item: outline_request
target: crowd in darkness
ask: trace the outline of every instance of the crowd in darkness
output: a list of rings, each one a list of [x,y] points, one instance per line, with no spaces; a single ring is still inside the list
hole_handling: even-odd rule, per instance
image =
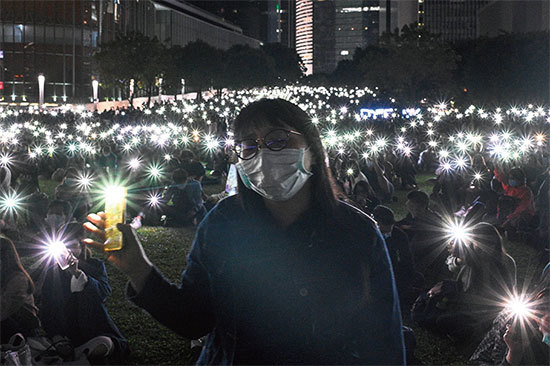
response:
[[[89,213],[101,210],[102,201],[92,187],[104,177],[116,177],[129,189],[127,217],[147,226],[198,226],[206,214],[232,190],[220,188],[218,194],[206,195],[202,185],[231,185],[228,175],[235,160],[229,141],[225,147],[209,150],[202,145],[206,132],[220,140],[227,136],[228,118],[215,119],[200,109],[187,112],[189,117],[209,119],[198,134],[198,123],[185,130],[170,127],[190,140],[179,144],[163,134],[162,126],[170,118],[183,120],[184,107],[177,111],[167,104],[154,106],[151,110],[130,109],[88,114],[85,119],[90,127],[97,120],[99,126],[154,126],[147,137],[132,145],[118,141],[115,134],[106,138],[84,133],[92,142],[90,146],[67,149],[68,135],[74,130],[75,145],[87,140],[76,140],[77,134],[85,132],[82,113],[67,111],[57,114],[23,112],[0,120],[0,133],[8,133],[8,119],[22,128],[16,144],[0,139],[0,194],[3,204],[0,216],[2,302],[1,317],[2,344],[6,344],[14,334],[21,333],[43,359],[59,357],[65,361],[87,358],[91,362],[125,363],[132,347],[107,311],[105,301],[111,291],[104,263],[81,243],[86,234],[82,226]],[[469,361],[480,364],[548,364],[548,345],[540,341],[539,328],[548,338],[550,317],[548,252],[549,248],[550,157],[548,150],[536,149],[516,159],[505,159],[476,143],[451,163],[420,131],[412,131],[408,138],[412,149],[388,148],[379,153],[363,156],[357,147],[341,152],[342,145],[326,149],[339,198],[372,217],[385,241],[391,263],[403,318],[409,318],[418,326],[457,342],[479,343]],[[517,280],[516,263],[503,247],[506,239],[532,248],[540,253],[542,276],[529,290],[533,301],[533,326],[522,331],[503,304],[522,290]],[[43,248],[61,237],[71,254],[67,270],[40,256]],[[50,143],[37,142],[38,136],[50,136],[22,127],[36,119],[47,129],[66,132],[62,137]],[[395,125],[389,120],[373,124],[376,133],[394,137],[401,136],[403,123]],[[414,358],[414,332],[408,326],[403,328],[408,363],[420,362]],[[463,122],[465,130],[484,129],[484,121],[475,116]],[[430,175],[431,191],[423,191],[417,180],[419,174]],[[24,269],[19,257],[39,258],[43,264]],[[46,180],[56,183],[53,196],[44,194],[41,183]],[[456,124],[441,125],[438,133],[452,135],[457,129]],[[397,204],[406,206],[407,216],[398,219],[392,208]],[[397,202],[397,190],[407,192],[405,202]],[[55,146],[56,150],[48,152],[48,146]]]

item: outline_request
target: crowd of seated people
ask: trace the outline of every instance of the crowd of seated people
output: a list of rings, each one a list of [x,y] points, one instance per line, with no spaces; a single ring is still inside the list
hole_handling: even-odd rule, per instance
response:
[[[130,345],[107,310],[105,301],[112,294],[104,262],[93,257],[91,251],[80,242],[85,236],[82,225],[89,213],[103,204],[97,193],[87,188],[91,180],[125,175],[129,178],[124,181],[137,205],[128,205],[127,219],[140,214],[148,225],[163,225],[175,227],[196,226],[215,202],[225,196],[223,191],[211,197],[204,194],[202,186],[206,171],[204,165],[196,159],[194,152],[182,151],[164,163],[155,177],[148,169],[164,157],[154,152],[139,160],[139,166],[130,166],[134,157],[123,154],[114,147],[107,145],[102,149],[100,159],[77,157],[58,158],[45,164],[25,160],[10,168],[3,166],[0,172],[0,193],[20,192],[22,210],[0,214],[0,229],[2,284],[2,344],[6,344],[19,332],[42,352],[55,353],[61,362],[84,362],[107,364],[126,364],[130,353]],[[68,251],[68,265],[64,269],[49,257],[27,271],[21,262],[20,255],[30,258],[40,258],[46,247],[56,240],[61,241]],[[49,181],[53,188],[49,198],[35,182]],[[158,192],[158,201],[152,202],[151,197]]]
[[[372,215],[386,241],[389,256],[391,260],[404,318],[410,323],[428,330],[437,335],[449,337],[459,344],[480,345],[470,361],[477,363],[506,364],[528,364],[533,361],[548,363],[548,346],[541,342],[541,332],[548,335],[548,268],[539,284],[528,288],[518,286],[515,260],[505,251],[506,240],[533,247],[540,255],[540,267],[549,259],[548,219],[550,168],[541,163],[541,158],[531,157],[522,162],[502,163],[486,154],[477,153],[465,161],[463,169],[453,169],[427,149],[421,153],[417,166],[408,167],[408,162],[386,155],[385,172],[376,164],[359,164],[354,161],[349,163],[342,159],[333,169],[342,190],[357,207]],[[516,325],[512,326],[510,311],[503,304],[521,291],[537,298],[536,316],[532,316],[530,329],[526,340]],[[380,183],[381,174],[391,184],[408,191],[405,202],[399,204],[406,206],[406,216],[397,221],[391,209],[379,203],[396,201]],[[426,193],[418,189],[416,171],[424,172],[427,184],[432,183],[434,188]],[[465,231],[462,237],[449,232],[456,229]],[[534,287],[540,288],[539,294],[534,296]]]
[[[471,359],[476,362],[520,364],[544,359],[544,352],[537,351],[534,356],[524,351],[525,344],[518,345],[513,340],[518,331],[509,321],[509,312],[502,307],[502,299],[518,291],[515,260],[505,251],[505,240],[512,240],[535,248],[544,262],[548,257],[550,168],[535,156],[523,161],[504,164],[481,152],[468,158],[463,169],[451,169],[427,147],[420,155],[389,153],[368,159],[330,156],[332,173],[339,184],[340,198],[353,204],[373,217],[385,239],[394,274],[403,316],[418,326],[457,341],[481,342]],[[0,166],[0,192],[22,192],[26,214],[14,213],[0,217],[2,255],[2,344],[16,331],[27,337],[42,335],[51,338],[68,361],[84,354],[92,361],[124,363],[129,354],[129,344],[105,308],[105,301],[111,291],[104,264],[78,244],[83,234],[79,228],[89,212],[102,205],[87,187],[87,180],[124,172],[136,205],[128,206],[128,217],[143,216],[145,224],[177,227],[198,225],[207,212],[225,193],[209,196],[203,191],[203,185],[209,178],[195,151],[179,150],[167,157],[158,150],[143,147],[139,156],[123,151],[118,146],[105,144],[98,158],[59,154],[53,159],[34,161],[21,158],[22,163],[11,167]],[[54,263],[42,276],[27,273],[17,253],[33,253],[32,243],[39,243],[44,236],[62,233],[73,256],[68,268],[63,270]],[[548,276],[548,269],[537,285],[537,308],[530,343],[538,347],[542,346],[537,329],[548,334]],[[466,239],[445,235],[448,226],[461,221],[469,227]],[[218,155],[209,163],[224,175],[227,169],[227,158]],[[56,185],[50,198],[43,193],[39,182],[47,177]],[[417,171],[428,175],[433,186],[431,190],[422,191]],[[407,191],[405,201],[397,201],[396,190]],[[404,213],[400,218],[390,207],[400,206]],[[13,151],[14,160],[27,152]],[[27,222],[23,230],[18,222]]]

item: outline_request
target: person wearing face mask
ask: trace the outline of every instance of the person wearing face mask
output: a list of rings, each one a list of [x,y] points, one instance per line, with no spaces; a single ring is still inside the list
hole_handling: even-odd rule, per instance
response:
[[[69,222],[70,215],[72,211],[72,208],[70,203],[66,201],[59,200],[55,200],[50,202],[45,220],[47,230],[55,232],[63,226]]]
[[[375,207],[380,203],[371,187],[368,182],[361,180],[355,184],[352,198],[356,205],[364,212],[370,214]]]
[[[89,195],[79,183],[79,178],[82,174],[72,167],[67,169],[66,174],[60,185],[57,186],[55,192],[55,199],[71,202],[72,208],[71,215],[77,220],[83,220],[85,217],[91,206],[91,200]]]
[[[40,311],[39,315],[47,335],[57,344],[66,361],[79,360],[81,355],[85,355],[90,362],[108,361],[112,363],[121,363],[127,357],[129,350],[127,341],[122,335],[107,311],[105,301],[112,291],[108,280],[104,263],[98,259],[91,257],[91,251],[79,242],[83,237],[83,229],[80,223],[69,223],[64,231],[65,243],[71,254],[70,266],[64,271],[53,261],[47,270],[41,293]]]
[[[497,216],[500,221],[500,225],[504,230],[511,231],[516,231],[518,230],[527,231],[530,224],[532,224],[535,213],[534,195],[530,188],[526,184],[526,178],[522,169],[516,167],[511,169],[507,175],[501,169],[497,167],[494,171],[495,176],[501,184],[506,197],[511,197],[515,202],[515,208],[511,209],[509,214],[507,211],[504,215],[498,211]],[[498,209],[500,211],[502,208],[502,204]]]
[[[179,169],[175,170],[172,176],[172,184],[164,194],[163,199],[166,203],[172,202],[172,206],[166,206],[163,211],[167,217],[167,225],[172,226],[183,226],[200,222],[206,213],[206,209],[204,204],[202,187],[201,182],[205,172],[203,165],[199,162],[193,161],[186,166],[190,171],[190,175],[185,169]]]
[[[179,335],[193,339],[206,336],[198,364],[209,364],[404,364],[404,352],[400,310],[390,262],[384,241],[371,218],[357,209],[335,198],[335,187],[318,131],[306,113],[296,105],[280,99],[265,99],[253,103],[242,109],[234,124],[234,150],[237,156],[238,194],[223,199],[209,212],[199,226],[180,285],[171,284],[148,259],[134,230],[128,225],[118,225],[124,236],[123,250],[109,253],[108,259],[129,277],[128,298]],[[105,215],[100,213],[89,215],[85,227],[104,241]],[[103,250],[103,242],[86,239],[85,244]]]
[[[395,226],[395,220],[393,211],[388,207],[379,205],[374,208],[373,212],[373,216],[385,240],[387,246],[395,276],[396,284],[401,304],[403,309],[408,309],[411,301],[411,286],[416,282],[416,287],[421,287],[422,275],[415,272],[414,263],[411,250],[409,246],[409,241],[405,232]]]
[[[442,220],[440,216],[429,208],[430,200],[428,195],[422,191],[412,191],[407,194],[406,206],[408,211],[406,217],[396,223],[396,226],[403,230],[407,235],[413,255],[414,261],[417,265],[420,272],[426,276],[429,274],[437,278],[440,275],[445,272],[445,247],[441,244],[440,235],[440,229],[442,226]]]
[[[491,329],[487,332],[469,360],[469,364],[478,364],[489,365],[493,364],[508,365],[548,365],[550,356],[550,300],[549,296],[550,264],[546,264],[540,279],[532,291],[527,293],[530,303],[531,314],[528,319],[523,320],[524,329],[514,320],[509,308],[503,309],[494,320]]]

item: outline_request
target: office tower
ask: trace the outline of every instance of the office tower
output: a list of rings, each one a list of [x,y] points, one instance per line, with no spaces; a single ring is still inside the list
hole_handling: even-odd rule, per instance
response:
[[[352,58],[356,49],[376,44],[380,35],[388,29],[396,28],[401,29],[403,26],[417,21],[417,0],[402,0],[398,1],[378,0],[349,0],[327,1],[297,0],[296,5],[296,49],[306,66],[308,74],[315,73],[331,73],[340,61]]]
[[[428,31],[436,34],[440,34],[443,40],[452,42],[469,39],[475,39],[478,34],[478,13],[481,8],[486,5],[489,1],[485,0],[424,0],[422,4],[422,23]]]
[[[0,59],[2,63],[0,102],[32,103],[38,100],[38,77],[41,73],[45,79],[45,102],[53,103],[70,102],[89,102],[91,97],[93,72],[93,55],[101,44],[114,39],[117,34],[139,32],[151,37],[156,36],[162,41],[167,40],[167,45],[183,45],[198,39],[225,50],[235,44],[246,44],[259,48],[260,41],[244,35],[241,28],[203,10],[177,0],[38,0],[0,0]]]

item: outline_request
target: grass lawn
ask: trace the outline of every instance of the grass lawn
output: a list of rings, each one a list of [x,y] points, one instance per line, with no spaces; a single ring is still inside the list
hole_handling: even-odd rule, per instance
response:
[[[190,362],[189,340],[179,337],[155,321],[147,314],[126,300],[124,294],[126,278],[112,266],[106,265],[113,292],[107,303],[108,310],[121,331],[128,338],[133,353],[128,363],[135,364],[184,364]],[[172,228],[142,227],[138,232],[148,256],[168,279],[177,283],[186,265],[186,256],[189,251],[195,232],[194,228],[176,229]],[[465,364],[473,349],[455,346],[449,339],[441,338],[417,328],[411,322],[408,315],[404,310],[404,323],[415,330],[417,341],[416,357],[426,364]],[[541,270],[539,255],[532,249],[524,244],[505,241],[506,250],[515,258],[518,268],[518,285],[522,285],[524,280],[532,277],[537,278]],[[405,203],[407,191],[395,191],[399,201],[390,205],[396,214],[396,219],[400,219],[406,215]],[[49,181],[42,181],[41,186],[44,192],[52,198],[56,183]],[[431,186],[426,181],[430,176],[418,176],[421,190],[431,192]],[[205,191],[209,194],[221,191],[222,186],[206,186]]]

